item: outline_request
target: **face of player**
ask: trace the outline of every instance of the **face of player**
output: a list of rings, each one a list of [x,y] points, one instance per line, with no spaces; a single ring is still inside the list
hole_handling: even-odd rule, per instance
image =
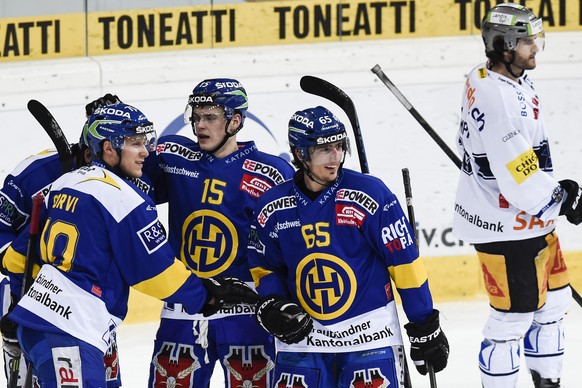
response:
[[[519,68],[525,70],[530,70],[535,69],[536,65],[536,54],[542,51],[544,47],[544,38],[537,35],[533,35],[523,38],[519,38],[517,42],[517,46],[515,50],[515,58],[513,64]]]
[[[219,106],[201,106],[194,108],[192,118],[195,128],[195,132],[201,149],[208,152],[214,150],[223,140],[225,136],[225,129],[227,121],[223,107]],[[230,154],[237,150],[236,138],[233,136],[228,139],[225,145],[218,150],[214,152],[214,156],[221,158]],[[227,129],[230,134],[240,125],[240,115],[235,114],[229,124]]]
[[[150,143],[146,135],[134,135],[126,138],[121,151],[121,158],[119,165],[120,170],[127,176],[133,178],[138,178],[142,176],[142,169],[144,161],[149,154],[148,148]]]
[[[313,191],[321,191],[330,184],[334,182],[337,178],[340,167],[345,155],[344,142],[340,141],[324,145],[312,147],[308,150],[309,154],[309,160],[307,163],[312,175],[316,182],[307,178],[306,180],[306,184],[309,189]]]

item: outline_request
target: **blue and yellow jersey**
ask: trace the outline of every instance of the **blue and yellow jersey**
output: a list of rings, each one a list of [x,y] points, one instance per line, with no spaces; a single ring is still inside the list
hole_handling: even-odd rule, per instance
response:
[[[45,208],[41,217],[41,231],[39,247],[40,257],[36,264],[56,268],[58,273],[51,270],[56,280],[69,285],[78,294],[103,304],[109,314],[122,320],[126,314],[130,286],[144,293],[168,302],[182,303],[187,311],[197,313],[205,303],[207,294],[199,278],[176,259],[164,233],[153,201],[137,187],[107,169],[94,165],[65,174],[54,182],[45,201]],[[18,290],[27,246],[28,234],[26,229],[9,247],[3,260],[4,267],[13,275],[13,291]],[[57,326],[41,318],[42,306],[34,309],[27,309],[18,305],[10,316],[21,325],[55,331]],[[33,287],[48,288],[45,278],[37,278]],[[52,288],[51,300],[62,297],[63,293],[55,293]],[[75,300],[69,295],[67,300]]]
[[[253,142],[239,143],[237,151],[221,160],[201,150],[198,144],[187,137],[175,135],[159,138],[157,161],[148,161],[148,166],[153,166],[153,170],[146,170],[146,174],[152,174],[156,189],[157,203],[169,202],[169,238],[170,244],[181,260],[200,277],[233,276],[248,282],[252,281],[247,260],[247,242],[253,210],[257,199],[274,186],[292,177],[293,169],[289,163],[279,157],[260,152]]]
[[[395,195],[378,178],[344,169],[337,181],[312,200],[304,195],[293,180],[272,189],[259,199],[253,219],[253,228],[249,244],[249,261],[257,290],[261,295],[278,294],[299,303],[313,318],[325,325],[331,325],[357,317],[386,305],[394,299],[391,283],[391,277],[401,297],[406,315],[410,321],[423,323],[433,310],[426,272],[415,245],[412,229]]]
[[[22,230],[29,224],[32,208],[32,198],[39,192],[46,196],[49,192],[51,183],[61,175],[61,167],[58,155],[55,150],[46,150],[38,154],[31,156],[20,162],[12,172],[8,174],[0,191],[0,252],[4,251]]]
[[[5,179],[4,184],[0,191],[0,252],[4,251],[22,230],[29,224],[32,208],[32,198],[39,192],[46,196],[50,189],[52,182],[61,176],[61,166],[59,156],[55,150],[45,150],[22,161],[16,167]],[[131,179],[131,182],[137,186],[154,199],[153,187],[148,177],[144,175],[140,178]]]

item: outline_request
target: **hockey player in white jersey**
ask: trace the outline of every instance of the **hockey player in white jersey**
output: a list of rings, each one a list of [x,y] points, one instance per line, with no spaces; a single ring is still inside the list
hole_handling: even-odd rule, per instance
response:
[[[482,21],[482,35],[488,60],[474,68],[467,77],[463,94],[461,121],[457,139],[459,151],[463,161],[454,208],[454,232],[460,239],[472,243],[477,251],[490,304],[490,314],[484,328],[479,361],[482,383],[485,388],[510,388],[516,386],[522,352],[537,388],[559,388],[564,350],[563,321],[571,300],[568,273],[555,229],[557,217],[564,214],[571,223],[578,224],[582,221],[582,204],[579,185],[573,180],[557,180],[554,175],[547,131],[543,121],[542,104],[526,71],[536,68],[536,55],[544,49],[544,33],[541,20],[525,7],[514,4],[501,4],[492,8]]]
[[[249,248],[249,261],[257,289],[263,299],[258,305],[256,314],[261,326],[277,338],[277,358],[275,368],[275,386],[316,388],[374,386],[403,387],[403,342],[391,284],[392,279],[402,299],[402,304],[409,322],[405,326],[412,345],[410,355],[420,373],[427,374],[427,362],[438,372],[446,367],[449,349],[447,339],[439,324],[439,312],[434,308],[425,269],[415,245],[413,232],[395,195],[376,177],[343,168],[344,159],[350,148],[344,125],[326,108],[320,106],[296,112],[289,122],[289,141],[297,170],[293,179],[272,188],[259,198],[255,210]]]
[[[137,108],[120,103],[97,109],[87,122],[86,139],[92,155],[92,165],[67,173],[53,183],[46,199],[41,219],[40,243],[36,246],[41,256],[34,262],[36,279],[8,317],[19,324],[17,331],[18,339],[26,358],[31,364],[34,384],[43,387],[106,387],[106,376],[103,358],[111,339],[111,333],[126,316],[130,285],[142,292],[168,302],[180,302],[190,312],[210,313],[223,306],[232,306],[239,302],[254,303],[257,294],[237,279],[200,279],[176,259],[163,231],[153,200],[130,180],[142,176],[142,165],[149,152],[155,150],[156,138],[152,123]],[[9,272],[12,292],[20,292],[28,237],[25,231],[16,238],[3,257],[3,268]]]

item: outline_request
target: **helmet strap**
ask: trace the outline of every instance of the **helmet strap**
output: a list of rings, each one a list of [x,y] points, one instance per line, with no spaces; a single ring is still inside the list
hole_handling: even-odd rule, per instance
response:
[[[224,136],[222,141],[214,148],[212,150],[208,151],[210,154],[213,154],[219,150],[225,145],[229,138],[233,137],[234,136],[241,130],[243,126],[241,122],[238,128],[231,133],[227,130],[232,120],[232,117],[231,119],[227,119],[225,126],[225,136]]]
[[[508,72],[514,77],[517,79],[518,79],[524,75],[525,69],[521,68],[521,71],[519,75],[515,74],[511,68],[511,65],[513,65],[515,60],[515,51],[511,50],[513,51],[510,51],[511,55],[511,60],[508,62],[504,62],[505,67]],[[516,65],[518,68],[520,67]]]

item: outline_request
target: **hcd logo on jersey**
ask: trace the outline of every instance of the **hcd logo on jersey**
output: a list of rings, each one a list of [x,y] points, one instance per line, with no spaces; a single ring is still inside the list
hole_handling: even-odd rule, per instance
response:
[[[281,373],[279,379],[274,386],[277,388],[309,388],[305,381],[305,377],[303,375],[299,375],[287,373]]]
[[[154,365],[153,388],[165,388],[188,387],[192,386],[194,372],[200,368],[200,362],[194,353],[193,346],[189,345],[164,342],[159,352],[153,357],[152,364]]]
[[[337,318],[347,311],[354,301],[357,285],[355,274],[348,264],[336,256],[324,253],[314,253],[307,256],[298,264],[296,272],[296,285],[298,292],[298,297],[304,309],[313,317],[320,320],[329,320]]]
[[[199,275],[205,275],[202,277],[211,277],[219,274],[230,267],[236,256],[238,248],[239,242],[237,231],[232,222],[221,213],[211,210],[206,209],[193,212],[184,222],[182,229],[182,245],[180,249],[180,259]]]
[[[357,388],[382,388],[390,386],[390,381],[382,374],[380,368],[369,368],[371,369],[366,369],[354,371],[354,377],[351,383],[350,387]]]
[[[228,372],[227,383],[228,387],[271,387],[271,377],[269,372],[274,368],[274,363],[266,353],[263,346],[250,346],[246,348],[242,346],[231,346],[229,354],[224,357],[223,364]]]

